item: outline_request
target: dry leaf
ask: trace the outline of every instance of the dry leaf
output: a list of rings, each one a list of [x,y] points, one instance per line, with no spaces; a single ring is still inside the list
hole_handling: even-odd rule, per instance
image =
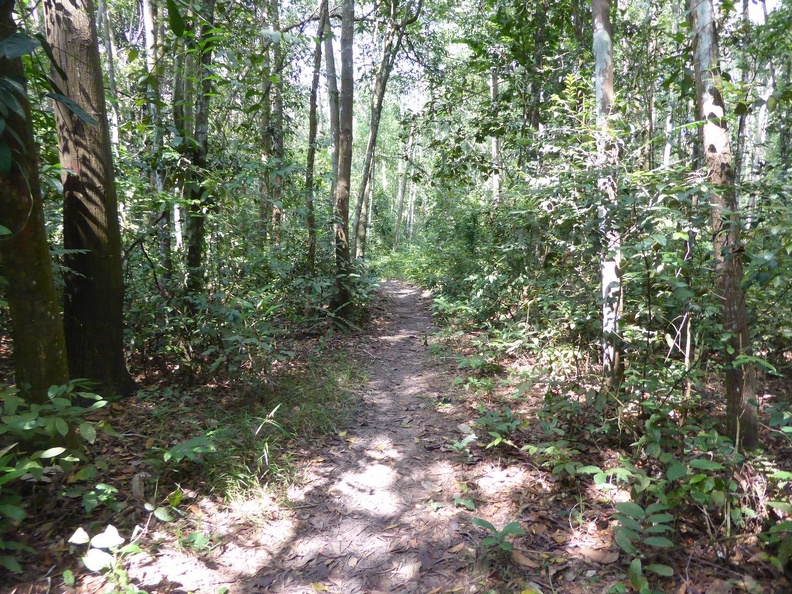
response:
[[[532,569],[537,569],[541,567],[541,564],[531,559],[518,550],[514,549],[511,554],[511,561],[516,565],[523,568]]]
[[[464,549],[465,545],[464,542],[461,542],[447,550],[448,553],[455,554],[459,552]]]
[[[313,590],[317,592],[324,592],[329,591],[329,588],[325,585],[319,582],[314,582],[310,584],[310,585]]]
[[[578,550],[579,554],[588,560],[591,561],[603,564],[610,564],[616,562],[619,557],[619,553],[620,552],[608,549],[596,549],[585,547]]]

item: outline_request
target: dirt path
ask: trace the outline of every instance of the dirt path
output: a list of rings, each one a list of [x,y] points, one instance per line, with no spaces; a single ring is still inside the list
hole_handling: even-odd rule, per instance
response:
[[[479,592],[474,571],[476,551],[470,522],[453,500],[466,490],[459,456],[441,447],[461,435],[450,406],[442,413],[435,404],[449,387],[449,373],[428,353],[427,338],[434,330],[429,312],[429,297],[417,288],[391,280],[381,284],[388,306],[373,325],[372,335],[361,338],[354,349],[368,374],[358,418],[348,429],[306,454],[303,482],[289,489],[289,510],[252,500],[250,510],[227,510],[224,515],[204,508],[211,530],[221,535],[223,544],[205,559],[167,547],[153,561],[130,564],[129,574],[148,592],[216,592],[224,586],[230,594],[272,593],[279,594],[334,592],[341,594],[460,592]]]
[[[270,564],[239,585],[239,592],[301,593],[328,590],[348,594],[382,592],[418,593],[460,587],[460,591],[467,589],[465,573],[459,574],[459,547],[465,538],[453,507],[446,502],[447,494],[457,489],[455,467],[440,448],[442,437],[454,426],[453,419],[446,419],[431,406],[447,381],[429,359],[426,336],[433,331],[427,297],[415,288],[394,281],[382,284],[390,305],[375,334],[358,349],[369,376],[358,420],[339,441],[316,459],[303,486],[292,490],[292,502],[300,511],[294,533],[273,547],[279,551]]]

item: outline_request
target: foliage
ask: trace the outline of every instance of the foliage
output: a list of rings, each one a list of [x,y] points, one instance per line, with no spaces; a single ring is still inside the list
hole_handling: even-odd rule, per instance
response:
[[[486,549],[495,551],[499,553],[510,553],[513,549],[513,545],[509,537],[521,536],[526,533],[520,526],[519,522],[514,521],[507,524],[500,530],[488,521],[478,517],[471,520],[474,525],[486,530],[489,535],[482,540],[482,544]]]

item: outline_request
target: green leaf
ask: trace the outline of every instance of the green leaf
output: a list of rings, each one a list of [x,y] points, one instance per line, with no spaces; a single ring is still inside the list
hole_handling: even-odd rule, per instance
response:
[[[19,58],[25,55],[33,53],[39,46],[38,40],[24,33],[18,31],[10,36],[0,41],[0,49],[7,59],[11,60]]]
[[[679,479],[687,475],[688,470],[686,466],[677,462],[670,465],[666,472],[667,477],[669,481],[674,481]]]
[[[54,92],[49,92],[45,95],[64,105],[64,106],[81,120],[91,125],[98,126],[98,121],[86,112],[84,109],[71,99],[62,94]]]
[[[54,447],[46,450],[40,453],[39,456],[40,458],[45,459],[52,458],[58,456],[67,450],[63,447]]]
[[[525,531],[521,527],[519,523],[515,521],[510,523],[505,526],[501,532],[502,536],[514,535],[519,536],[524,535]]]
[[[471,520],[472,524],[486,529],[493,533],[497,533],[498,531],[495,526],[491,523],[481,518],[476,517]]]
[[[6,555],[0,555],[0,566],[2,566],[14,573],[22,573],[22,568],[18,561],[17,561],[15,557]]]
[[[176,4],[175,0],[166,0],[166,2],[168,13],[168,20],[171,31],[179,38],[183,37],[185,30],[185,25],[181,14]]]
[[[153,514],[156,518],[163,522],[172,522],[174,519],[167,508],[161,506],[154,509]]]
[[[94,443],[97,435],[96,430],[92,424],[87,422],[82,422],[79,427],[81,437],[90,443]]]
[[[75,577],[72,571],[67,569],[62,573],[64,584],[70,587],[74,586],[75,582]]]
[[[634,503],[630,502],[623,502],[615,504],[617,511],[626,516],[639,520],[643,519],[645,515],[644,509],[640,506]]]
[[[674,543],[669,539],[665,537],[659,536],[655,536],[649,537],[642,542],[647,545],[659,548],[670,548],[674,546]]]
[[[721,463],[711,460],[700,458],[689,461],[689,467],[701,470],[721,470],[725,467]]]
[[[631,563],[629,569],[629,576],[631,584],[635,589],[640,591],[641,589],[647,581],[646,577],[643,575],[641,559],[636,558]]]
[[[58,433],[64,437],[68,434],[69,430],[68,423],[64,419],[60,417],[55,417],[55,426]]]
[[[646,570],[651,571],[654,573],[663,577],[670,577],[674,575],[674,570],[669,566],[662,564],[651,564],[646,567]]]
[[[9,172],[13,164],[13,157],[12,152],[7,143],[3,142],[0,145],[0,176],[6,176]],[[9,232],[2,235],[6,235],[10,234],[10,230],[6,229]]]
[[[17,521],[21,521],[25,518],[26,514],[24,510],[20,507],[16,505],[10,504],[0,504],[0,514],[10,518]]]
[[[615,538],[616,542],[620,547],[625,552],[630,555],[637,555],[638,551],[629,537],[627,531],[624,530],[620,530],[616,533]]]

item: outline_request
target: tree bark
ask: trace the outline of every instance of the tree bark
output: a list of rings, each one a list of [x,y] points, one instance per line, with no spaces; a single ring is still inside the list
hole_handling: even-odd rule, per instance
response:
[[[410,174],[410,167],[413,154],[415,122],[413,121],[411,124],[408,138],[404,156],[404,168],[403,175],[400,181],[396,211],[396,223],[394,232],[393,251],[397,250],[400,240],[401,228],[403,220],[404,206]]]
[[[64,205],[63,217],[65,261],[68,271],[65,277],[64,313],[69,369],[72,377],[84,377],[100,382],[102,389],[124,395],[133,392],[136,386],[126,367],[123,350],[123,286],[120,233],[114,172],[93,4],[92,0],[47,0],[44,4],[47,40],[52,47],[55,61],[68,78],[62,78],[58,68],[53,67],[51,75],[64,95],[81,107],[96,121],[95,125],[84,121],[62,102],[56,102],[55,111],[61,165],[63,169]]]
[[[619,321],[621,313],[621,295],[620,238],[613,226],[613,210],[616,206],[616,191],[615,168],[617,157],[617,150],[609,129],[608,120],[612,110],[614,73],[610,16],[610,0],[592,0],[593,32],[593,50],[595,62],[595,78],[597,133],[597,149],[596,166],[600,173],[598,184],[603,199],[599,208],[600,230],[603,243],[601,275],[602,317],[602,353],[603,373],[608,389],[617,388],[621,375],[621,350],[618,343]]]
[[[422,0],[418,1],[412,13],[408,4],[404,18],[399,23],[395,20],[398,3],[394,1],[387,5],[390,9],[383,45],[382,55],[374,83],[371,106],[369,135],[360,184],[357,197],[355,215],[355,253],[357,258],[365,251],[365,247],[358,248],[358,238],[365,234],[366,219],[361,214],[372,172],[371,163],[375,151],[384,98],[388,82],[396,59],[401,48],[406,27],[415,22],[419,16],[422,6]]]
[[[189,150],[189,156],[193,169],[193,178],[187,185],[186,199],[188,215],[187,226],[187,290],[194,293],[203,291],[205,282],[204,264],[206,212],[210,206],[210,201],[203,183],[207,162],[208,146],[209,106],[212,89],[210,66],[212,62],[212,43],[209,38],[214,27],[214,14],[215,0],[203,0],[200,15],[203,22],[197,44],[199,58],[198,63],[198,79],[199,87],[195,103],[194,120],[194,142]]]
[[[325,58],[330,118],[330,130],[332,142],[331,155],[331,167],[332,179],[330,191],[331,203],[334,203],[336,192],[338,173],[339,150],[340,144],[339,140],[340,130],[339,118],[340,102],[337,75],[335,64],[335,56],[333,40],[333,33],[330,19],[328,18],[325,24],[324,41]]]
[[[48,388],[52,385],[61,385],[68,382],[69,376],[63,324],[55,288],[45,226],[30,108],[26,91],[13,94],[24,112],[24,118],[9,108],[0,138],[0,147],[5,155],[0,183],[0,225],[5,228],[0,236],[0,273],[8,283],[4,291],[9,304],[14,348],[15,382],[23,398],[30,402],[46,403]],[[5,39],[18,31],[13,16],[14,1],[6,0],[0,3],[0,39]],[[24,73],[21,59],[8,59],[0,55],[0,80],[23,80]]]
[[[743,273],[741,256],[743,251],[740,238],[740,216],[734,184],[733,161],[730,144],[730,135],[726,125],[726,111],[723,99],[715,16],[711,0],[688,0],[688,16],[693,36],[693,51],[698,113],[702,126],[703,151],[708,180],[715,188],[710,197],[716,284],[727,347],[724,351],[728,433],[738,447],[749,449],[758,446],[758,414],[756,400],[755,365],[749,361],[752,353],[744,291],[742,287]]]
[[[349,207],[353,138],[353,102],[354,68],[353,45],[354,23],[354,0],[342,0],[341,50],[341,87],[339,101],[339,121],[338,174],[334,209],[335,221],[334,226],[336,273],[336,289],[331,304],[332,311],[342,320],[349,320],[354,312],[352,302],[352,291],[350,285],[350,273],[351,269],[349,235]]]
[[[271,85],[272,113],[270,128],[272,147],[272,158],[270,162],[271,180],[272,224],[272,240],[277,245],[281,240],[281,224],[283,213],[283,177],[282,170],[284,166],[284,130],[283,71],[283,38],[273,44],[273,52],[272,56],[274,68],[275,80]],[[273,31],[280,33],[280,0],[270,0],[269,7],[269,20]]]
[[[319,12],[319,22],[317,26],[317,38],[314,50],[314,65],[309,103],[309,127],[305,185],[306,199],[306,225],[308,233],[308,243],[306,257],[307,269],[309,274],[313,274],[315,268],[316,252],[316,237],[317,233],[314,203],[314,176],[317,132],[318,128],[317,107],[317,100],[319,85],[322,54],[322,37],[325,27],[325,23],[328,17],[328,0],[321,0]]]

